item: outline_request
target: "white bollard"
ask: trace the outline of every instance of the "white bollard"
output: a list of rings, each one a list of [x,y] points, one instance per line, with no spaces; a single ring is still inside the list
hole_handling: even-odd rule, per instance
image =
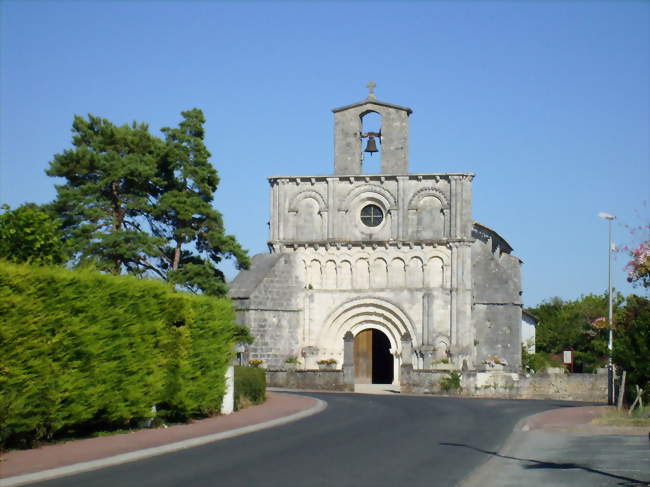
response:
[[[221,410],[221,414],[226,415],[231,414],[234,410],[234,365],[229,365],[226,371],[225,378],[226,386],[226,390],[223,399]]]

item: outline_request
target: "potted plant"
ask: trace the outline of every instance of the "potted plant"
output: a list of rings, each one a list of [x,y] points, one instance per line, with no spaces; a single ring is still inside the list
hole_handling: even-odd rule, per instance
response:
[[[258,368],[259,367],[262,365],[263,361],[258,359],[253,359],[248,361],[248,363],[250,367]]]
[[[337,362],[335,359],[331,358],[329,359],[322,359],[317,362],[318,365],[320,370],[334,370],[336,366]]]
[[[300,362],[298,358],[293,356],[289,356],[284,362],[285,368],[288,371],[295,371]]]

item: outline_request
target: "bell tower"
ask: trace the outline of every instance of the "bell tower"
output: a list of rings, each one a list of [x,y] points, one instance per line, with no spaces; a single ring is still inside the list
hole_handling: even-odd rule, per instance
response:
[[[363,153],[371,154],[375,152],[381,152],[381,174],[408,174],[408,120],[412,109],[377,100],[374,91],[376,83],[368,83],[369,92],[366,99],[357,103],[338,108],[332,110],[334,114],[334,174],[339,175],[355,175],[363,173]],[[363,132],[363,118],[370,113],[377,113],[381,118],[381,129],[377,132]],[[365,139],[366,143],[364,153],[362,145]]]

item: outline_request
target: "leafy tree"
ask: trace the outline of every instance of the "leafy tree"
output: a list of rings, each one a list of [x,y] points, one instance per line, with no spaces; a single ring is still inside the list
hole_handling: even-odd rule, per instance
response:
[[[624,308],[620,309],[616,316],[615,325],[614,356],[614,362],[628,372],[626,382],[631,385],[638,385],[650,395],[648,389],[650,382],[650,300],[634,295],[629,295]],[[626,389],[631,392],[632,388]]]
[[[66,251],[58,221],[42,207],[32,203],[27,203],[13,210],[7,205],[2,205],[3,213],[0,214],[0,258],[16,263],[26,263],[50,265],[55,264],[61,264],[67,260]]]
[[[225,233],[223,218],[220,212],[213,208],[212,203],[219,181],[218,173],[209,161],[211,155],[204,144],[204,117],[201,110],[195,108],[181,113],[183,119],[177,128],[163,128],[166,146],[158,167],[159,196],[149,218],[154,235],[165,240],[157,267],[167,280],[193,291],[213,295],[223,295],[226,291],[224,274],[216,267],[223,257],[235,259],[239,268],[248,268],[249,258],[234,237]]]
[[[119,275],[124,270],[137,274],[156,269],[149,263],[149,258],[157,254],[159,241],[143,229],[144,218],[151,210],[152,203],[153,183],[162,146],[161,140],[149,134],[147,125],[134,123],[130,125],[116,126],[104,119],[89,114],[88,120],[76,115],[72,127],[74,148],[55,155],[46,174],[64,179],[64,184],[56,186],[58,196],[52,206],[63,220],[63,229],[74,253],[79,262],[92,262],[100,269]]]
[[[64,233],[79,264],[92,263],[99,269],[116,274],[126,272],[138,275],[152,274],[192,291],[212,295],[224,295],[226,291],[224,274],[215,266],[224,258],[234,258],[239,268],[248,268],[249,257],[233,236],[225,233],[222,215],[211,206],[219,181],[218,174],[209,161],[210,155],[203,142],[205,119],[200,109],[193,109],[182,113],[183,119],[178,128],[163,128],[164,140],[150,134],[146,124],[115,126],[107,120],[91,115],[86,119],[76,116],[73,123],[73,148],[55,156],[46,174],[65,179],[64,184],[57,186],[57,198],[52,206],[62,219]]]
[[[590,371],[606,363],[607,357],[607,345],[608,339],[606,327],[594,326],[594,322],[599,318],[607,315],[608,300],[606,292],[602,295],[588,295],[574,301],[565,301],[556,297],[530,310],[540,321],[536,330],[536,351],[554,354],[558,354],[565,350],[573,350],[576,371]],[[623,298],[620,294],[615,298],[615,303],[620,304]]]

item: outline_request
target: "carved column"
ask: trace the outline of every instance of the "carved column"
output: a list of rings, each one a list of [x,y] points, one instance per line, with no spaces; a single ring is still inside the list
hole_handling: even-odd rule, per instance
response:
[[[278,240],[286,240],[285,221],[288,217],[288,213],[284,213],[285,206],[286,190],[286,186],[287,180],[278,180],[278,196],[276,199],[276,206],[274,210],[277,229],[276,231]]]
[[[450,219],[449,232],[449,238],[453,239],[457,237],[458,233],[457,228],[456,216],[457,212],[457,180],[455,176],[450,176],[450,189],[449,212]]]
[[[422,345],[433,345],[434,325],[434,299],[433,292],[425,292],[422,297]]]
[[[475,351],[474,344],[475,332],[473,328],[471,303],[472,297],[471,252],[471,242],[453,242],[451,246],[451,297],[450,349],[455,364],[459,364],[466,360],[469,367],[473,369]]]
[[[269,223],[270,239],[273,243],[279,239],[278,232],[278,212],[277,214],[278,206],[278,181],[271,178],[270,183],[271,188],[270,201],[270,206],[271,212],[270,219]]]
[[[397,186],[398,210],[397,214],[398,222],[398,240],[402,241],[406,239],[406,235],[408,222],[408,215],[407,202],[405,198],[406,188],[406,184],[409,178],[405,176],[397,176]]]
[[[412,341],[409,333],[405,332],[401,338],[401,353],[400,382],[402,392],[410,392],[411,388],[411,375],[413,370],[412,359]]]
[[[345,333],[343,340],[344,344],[343,373],[343,377],[345,390],[354,391],[354,382],[355,378],[354,361],[353,351],[354,347],[354,335],[349,331]]]
[[[333,233],[334,231],[334,218],[336,218],[336,209],[334,205],[334,200],[335,184],[336,180],[332,178],[327,178],[327,202],[326,202],[328,210],[327,219],[327,230],[326,239],[331,240],[335,237]]]

